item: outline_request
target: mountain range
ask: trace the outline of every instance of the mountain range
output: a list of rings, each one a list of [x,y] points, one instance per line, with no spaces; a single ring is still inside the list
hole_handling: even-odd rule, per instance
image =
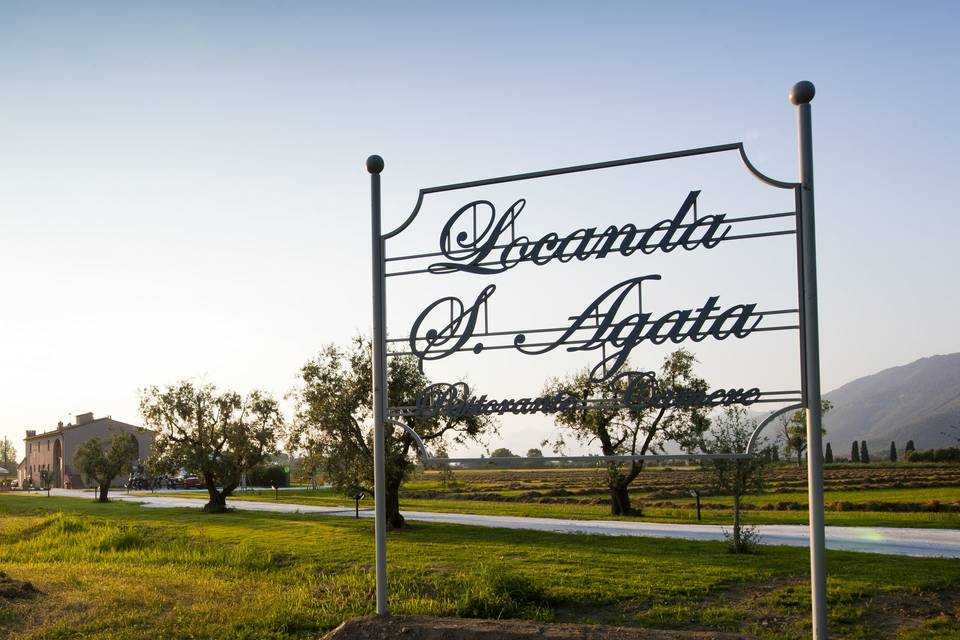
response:
[[[960,445],[960,353],[924,357],[906,365],[894,367],[852,381],[824,395],[834,406],[822,421],[826,430],[824,441],[831,443],[835,455],[846,456],[853,440],[866,440],[872,452],[885,456],[890,441],[894,441],[901,455],[907,440],[913,440],[917,449],[922,449]]]

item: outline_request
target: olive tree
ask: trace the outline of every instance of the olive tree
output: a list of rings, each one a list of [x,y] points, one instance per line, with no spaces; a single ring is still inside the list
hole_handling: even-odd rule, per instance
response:
[[[257,466],[275,451],[277,438],[283,428],[283,420],[276,400],[264,392],[254,390],[245,397],[233,391],[218,391],[213,384],[195,384],[190,381],[182,381],[163,389],[153,386],[141,391],[140,411],[146,426],[157,432],[149,465],[156,471],[174,472],[180,469],[186,469],[202,478],[208,492],[208,501],[203,510],[209,512],[226,511],[226,500],[240,484],[243,474]]]
[[[693,406],[685,407],[626,406],[619,401],[629,389],[627,376],[615,376],[603,381],[593,380],[588,369],[569,376],[548,381],[543,393],[552,396],[562,395],[610,401],[599,405],[580,404],[572,410],[557,414],[555,421],[561,431],[554,441],[554,450],[561,451],[568,436],[583,445],[598,446],[602,455],[642,455],[662,451],[666,442],[673,441],[690,450],[699,444],[701,435],[710,423],[702,408]],[[673,397],[707,389],[706,382],[694,374],[695,355],[680,348],[664,359],[657,378],[657,391]],[[606,467],[606,483],[609,490],[612,515],[640,515],[643,511],[632,506],[628,487],[644,468],[643,459],[628,462],[607,462]],[[630,370],[629,362],[621,368]]]
[[[750,533],[745,535],[741,521],[741,502],[744,495],[753,490],[759,491],[762,487],[764,469],[772,458],[772,452],[766,449],[748,458],[728,459],[711,459],[706,464],[713,470],[715,487],[718,493],[731,495],[733,499],[733,519],[732,551],[738,553],[749,551]],[[731,406],[726,408],[712,423],[710,430],[702,445],[703,452],[711,454],[729,454],[744,453],[757,426],[756,420],[749,417],[744,407]]]
[[[796,454],[797,467],[802,466],[802,456],[807,446],[806,421],[806,409],[800,409],[790,414],[781,416],[779,437],[783,443],[786,455]],[[825,415],[834,407],[829,400],[821,400],[821,415]],[[821,426],[821,432],[826,434],[826,430]]]
[[[125,470],[129,470],[132,464],[137,460],[138,450],[138,445],[134,435],[125,431],[117,431],[108,443],[97,438],[93,438],[82,443],[74,455],[74,464],[79,472],[95,483],[97,488],[97,494],[96,501],[101,502],[107,502],[109,488],[114,479]]]
[[[288,443],[291,448],[302,449],[322,459],[324,475],[338,490],[352,494],[362,491],[373,495],[373,434],[371,346],[369,340],[357,336],[346,349],[330,344],[301,368],[301,385],[293,393],[296,409]],[[415,441],[406,429],[385,424],[386,480],[385,487],[387,522],[391,528],[401,528],[405,522],[399,510],[399,490],[414,468]],[[428,446],[445,449],[446,445],[478,440],[484,435],[495,430],[494,422],[488,416],[436,417],[425,418],[408,415],[399,418],[417,433]],[[431,384],[418,365],[418,361],[412,356],[388,357],[388,406],[414,406],[419,393]]]

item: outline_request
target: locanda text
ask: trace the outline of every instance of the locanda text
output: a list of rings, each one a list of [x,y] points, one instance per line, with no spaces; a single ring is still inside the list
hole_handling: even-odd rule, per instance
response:
[[[690,191],[674,217],[663,220],[644,230],[631,223],[620,226],[611,225],[599,233],[596,227],[578,229],[562,237],[553,231],[536,240],[515,234],[515,223],[526,205],[526,199],[518,199],[498,217],[494,205],[488,200],[473,200],[457,210],[444,225],[440,237],[441,253],[451,262],[438,262],[428,266],[431,273],[439,274],[459,271],[480,274],[495,274],[504,272],[523,262],[544,265],[552,261],[567,262],[575,258],[582,261],[592,258],[601,259],[612,253],[629,256],[638,251],[649,254],[659,251],[670,252],[677,248],[692,250],[702,246],[708,249],[716,246],[730,233],[731,225],[725,223],[725,214],[695,216],[698,191]],[[472,216],[473,233],[455,230],[465,226],[468,213]],[[487,218],[482,227],[477,228],[476,217]]]

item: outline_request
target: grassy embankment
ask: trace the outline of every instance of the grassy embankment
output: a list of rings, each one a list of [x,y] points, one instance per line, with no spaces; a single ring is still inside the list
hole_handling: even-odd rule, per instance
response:
[[[667,508],[645,507],[641,517],[611,517],[608,506],[557,503],[474,501],[463,499],[452,500],[434,499],[401,499],[401,510],[532,517],[565,518],[587,520],[623,520],[689,524],[697,522],[694,502],[690,500],[681,508]],[[825,524],[835,526],[870,526],[926,528],[960,528],[960,513],[843,511],[827,511]],[[353,501],[331,490],[280,492],[279,501],[290,504],[339,507],[345,510],[353,509]],[[744,513],[744,520],[750,524],[807,524],[807,512],[802,510],[778,511],[750,510]],[[731,522],[732,512],[726,509],[703,509],[702,523],[727,525]],[[274,501],[274,491],[255,491],[234,496],[230,500]],[[916,501],[919,490],[902,490],[887,494],[884,500]],[[826,492],[826,501],[843,500],[859,501],[869,499],[855,494]],[[938,490],[944,499],[960,500],[960,489]],[[777,494],[778,499],[806,501],[804,494]],[[174,493],[175,496],[205,499],[205,495],[196,493]],[[709,501],[730,503],[729,497],[711,497]],[[370,509],[368,500],[362,503],[361,509]]]
[[[185,509],[147,509],[118,502],[102,505],[75,499],[0,494],[0,567],[14,578],[32,581],[43,593],[30,599],[0,600],[0,638],[312,638],[346,618],[372,611],[372,528],[370,520],[243,512],[212,516]],[[807,551],[793,547],[762,547],[755,555],[731,556],[723,543],[565,535],[444,525],[420,525],[389,536],[391,608],[397,613],[494,617],[518,617],[673,628],[737,630],[779,640],[808,637]],[[829,551],[831,631],[834,638],[957,638],[960,625],[960,561],[891,557]]]

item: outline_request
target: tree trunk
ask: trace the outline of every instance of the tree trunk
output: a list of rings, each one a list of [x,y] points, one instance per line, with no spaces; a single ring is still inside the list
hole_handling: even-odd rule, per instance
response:
[[[734,553],[740,553],[743,549],[743,545],[741,533],[740,508],[741,504],[740,505],[741,498],[739,490],[735,490],[733,497],[733,514],[734,518],[733,531],[733,535]]]
[[[227,493],[218,490],[211,474],[204,473],[204,479],[208,493],[209,500],[207,504],[203,507],[203,511],[209,513],[222,513],[227,511],[226,503]]]
[[[617,516],[634,515],[635,513],[631,506],[627,485],[620,483],[610,486],[611,508],[611,514]]]
[[[227,498],[233,495],[233,493],[237,488],[239,486],[239,482],[232,482],[225,486],[220,493],[224,499],[224,503]]]
[[[97,492],[97,502],[108,502],[109,482],[103,483],[103,482],[98,485]]]
[[[802,451],[799,447],[797,450],[797,462],[798,468],[802,468]]]
[[[405,520],[399,509],[399,492],[401,481],[392,479],[388,476],[386,484],[386,520],[388,529],[399,529],[405,527]]]
[[[203,511],[209,513],[222,513],[227,510],[226,503],[226,497],[214,487],[208,487],[208,491],[209,499],[207,504],[203,507]]]

